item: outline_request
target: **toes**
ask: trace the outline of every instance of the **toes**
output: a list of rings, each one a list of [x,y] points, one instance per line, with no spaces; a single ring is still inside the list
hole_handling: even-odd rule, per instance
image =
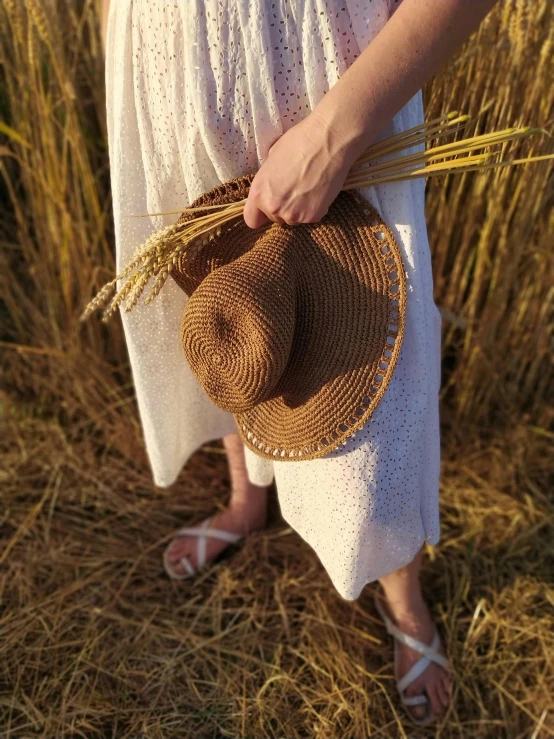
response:
[[[184,556],[180,559],[180,564],[183,570],[189,577],[195,575],[195,569],[191,563],[188,557]]]
[[[443,713],[443,709],[442,702],[439,696],[438,691],[438,681],[430,682],[426,685],[426,692],[429,697],[431,705],[432,710],[435,715],[439,715]]]
[[[450,677],[446,674],[442,677],[441,686],[441,695],[445,709],[449,705],[451,696],[452,688],[452,681]]]
[[[194,563],[189,543],[178,539],[170,544],[166,552],[166,563],[175,574],[182,577],[188,573],[188,569],[183,565],[182,560],[185,556],[194,568]]]
[[[191,562],[193,557],[193,548],[190,541],[182,537],[173,542],[168,551],[168,560],[171,564],[176,565],[180,564],[182,557],[187,557]]]
[[[441,710],[445,711],[449,703],[449,699],[447,691],[444,680],[440,679],[436,685],[437,695],[441,705]]]
[[[428,709],[426,704],[420,704],[422,705],[411,706],[407,706],[408,711],[412,714],[415,718],[420,720],[424,718]]]
[[[426,693],[425,688],[425,682],[420,678],[412,683],[406,690],[406,696],[414,696],[424,694]],[[410,706],[406,706],[407,709],[415,719],[423,719],[429,709],[428,708],[428,704],[419,704],[421,705]]]
[[[434,715],[442,715],[448,705],[448,694],[443,685],[443,679],[438,670],[433,666],[427,668],[423,674],[406,689],[406,695],[411,696],[423,694],[427,696],[431,710]],[[411,714],[417,719],[422,719],[429,709],[426,703],[418,706],[413,706],[407,707]]]

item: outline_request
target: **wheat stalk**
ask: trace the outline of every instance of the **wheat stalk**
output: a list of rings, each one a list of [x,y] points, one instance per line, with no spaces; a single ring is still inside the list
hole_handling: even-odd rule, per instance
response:
[[[545,132],[541,129],[526,127],[514,127],[495,132],[473,136],[425,148],[429,142],[453,136],[467,126],[470,117],[453,112],[387,138],[368,147],[354,163],[344,182],[342,190],[366,187],[404,180],[463,172],[479,171],[553,159],[554,154],[505,160],[500,158],[502,152],[488,149]],[[178,260],[185,265],[211,240],[222,233],[222,226],[242,216],[246,199],[227,204],[184,208],[179,211],[144,214],[136,217],[148,217],[179,213],[200,214],[180,224],[172,224],[151,235],[121,272],[101,289],[82,314],[81,320],[87,319],[92,313],[106,304],[119,281],[125,281],[104,312],[102,320],[107,320],[125,300],[125,311],[131,311],[137,303],[150,280],[154,279],[153,286],[145,301],[147,305],[158,295]],[[415,153],[405,153],[410,149],[416,149]]]

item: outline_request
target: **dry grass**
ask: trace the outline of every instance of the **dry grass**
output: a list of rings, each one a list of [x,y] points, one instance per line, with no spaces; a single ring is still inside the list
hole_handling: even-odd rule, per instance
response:
[[[274,498],[270,529],[254,535],[193,584],[174,584],[163,575],[160,556],[169,532],[184,521],[197,521],[214,503],[204,487],[206,479],[215,480],[217,502],[225,503],[227,483],[224,459],[217,448],[198,451],[173,489],[153,492],[146,466],[108,454],[101,465],[95,437],[77,439],[59,422],[20,416],[7,425],[4,451],[9,465],[4,489],[8,503],[1,587],[6,610],[2,619],[4,696],[1,712],[4,737],[207,737],[319,737],[327,739],[434,735],[402,726],[393,687],[390,643],[374,611],[369,587],[354,604],[343,600],[333,588],[312,550],[280,520]],[[457,675],[455,702],[437,737],[548,737],[554,729],[551,708],[554,689],[554,590],[552,586],[554,515],[546,496],[548,468],[547,439],[531,428],[519,427],[500,442],[466,444],[464,458],[446,456],[442,496],[443,537],[425,571],[425,588],[448,642]]]
[[[174,584],[162,576],[161,550],[175,526],[199,520],[213,506],[212,484],[218,504],[224,503],[229,483],[219,445],[200,449],[171,490],[154,490],[144,450],[119,323],[78,322],[84,305],[113,274],[100,52],[94,2],[69,2],[46,0],[0,0],[0,177],[0,289],[3,338],[1,566],[0,735],[3,739],[34,737],[116,737],[122,739],[185,737],[317,737],[321,739],[420,736],[541,739],[554,734],[554,617],[551,435],[550,308],[553,260],[547,236],[553,220],[548,164],[430,182],[428,204],[438,303],[453,317],[445,322],[442,538],[425,571],[425,589],[448,642],[458,679],[454,707],[438,729],[418,730],[402,725],[393,686],[390,643],[371,605],[371,587],[353,604],[340,599],[311,549],[282,520],[274,497],[270,529],[256,534],[193,584]],[[553,0],[539,0],[528,18],[524,1],[501,4],[466,50],[427,90],[429,118],[456,108],[474,113],[486,106],[478,131],[528,123],[549,127]],[[547,142],[523,153],[549,153]]]

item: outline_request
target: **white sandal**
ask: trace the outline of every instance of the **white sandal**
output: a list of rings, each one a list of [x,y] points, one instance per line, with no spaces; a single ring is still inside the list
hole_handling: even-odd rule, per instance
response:
[[[385,612],[376,595],[374,599],[376,608],[384,622],[387,632],[395,638],[394,661],[396,675],[397,673],[397,641],[402,643],[419,652],[422,656],[408,671],[403,677],[397,680],[397,688],[401,702],[404,707],[426,704],[427,708],[425,715],[420,719],[413,716],[409,709],[405,711],[411,721],[417,725],[426,725],[435,719],[428,696],[424,693],[413,696],[407,696],[404,691],[421,675],[431,662],[435,662],[449,672],[452,672],[451,666],[446,657],[438,652],[441,643],[439,633],[436,627],[432,643],[428,645],[403,632],[396,626]]]
[[[208,528],[214,516],[210,516],[195,527],[185,527],[178,530],[175,536],[165,549],[163,557],[164,569],[170,578],[176,580],[187,579],[195,575],[206,563],[207,538],[214,538],[231,543],[235,543],[242,539],[244,535],[217,529]],[[186,574],[176,574],[168,560],[168,553],[176,538],[186,536],[198,536],[197,545],[197,566],[195,569],[187,556],[183,555],[179,560],[186,571]]]

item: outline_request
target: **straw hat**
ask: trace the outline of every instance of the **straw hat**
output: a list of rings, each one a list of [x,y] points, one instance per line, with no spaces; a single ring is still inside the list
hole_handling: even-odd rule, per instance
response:
[[[220,234],[195,251],[178,257],[170,275],[189,296],[182,320],[181,337],[186,359],[205,391],[216,405],[234,414],[238,431],[247,446],[262,458],[297,461],[318,458],[332,451],[367,422],[383,395],[392,377],[403,338],[407,295],[403,260],[391,231],[374,208],[356,191],[341,191],[320,222],[290,226],[272,223],[251,230],[241,216],[223,225]],[[246,198],[254,173],[222,183],[196,200],[191,207],[229,203]],[[194,217],[190,213],[182,213],[179,223]]]

